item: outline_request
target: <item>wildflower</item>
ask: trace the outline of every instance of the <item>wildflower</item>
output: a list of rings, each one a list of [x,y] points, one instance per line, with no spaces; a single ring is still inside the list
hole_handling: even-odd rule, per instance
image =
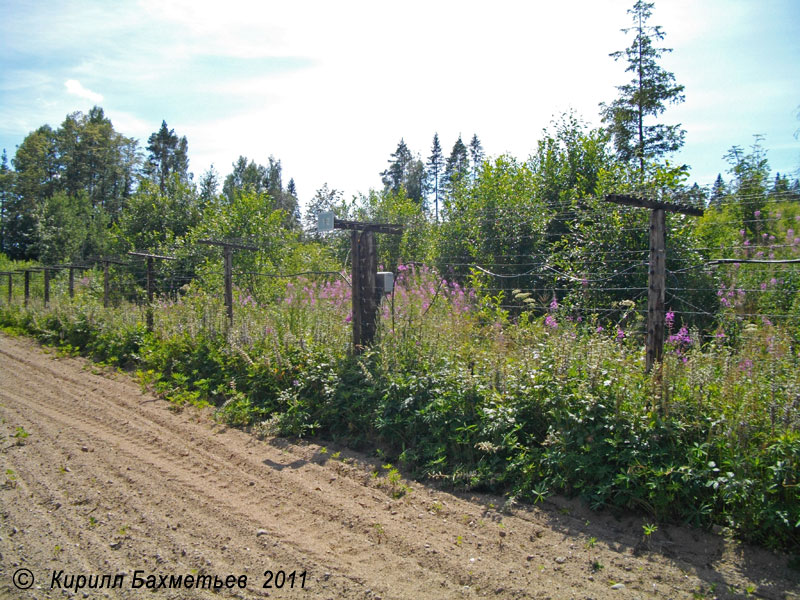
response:
[[[351,323],[352,321],[352,315],[350,314],[345,318],[345,322],[347,323]]]
[[[552,301],[549,306],[551,310],[557,310],[559,307],[556,297],[554,296]]]
[[[726,333],[725,335],[724,330],[719,330],[715,335],[716,338],[721,340],[722,339],[726,338]]]
[[[678,344],[692,345],[693,341],[686,327],[681,327],[677,334],[672,335],[668,337],[668,342]]]
[[[755,218],[759,218],[761,216],[761,212],[760,210],[756,210],[755,212],[754,210],[754,216]]]
[[[596,330],[597,333],[600,333],[605,330],[604,329],[602,326],[598,326]]]
[[[674,322],[674,320],[675,316],[673,311],[668,311],[665,315],[665,321],[668,327],[671,328]]]
[[[554,328],[554,329],[558,327],[558,325],[557,321],[553,315],[547,315],[545,318],[545,324],[547,327]]]
[[[617,333],[616,338],[619,342],[625,338],[625,334],[623,330],[618,326],[617,329]]]

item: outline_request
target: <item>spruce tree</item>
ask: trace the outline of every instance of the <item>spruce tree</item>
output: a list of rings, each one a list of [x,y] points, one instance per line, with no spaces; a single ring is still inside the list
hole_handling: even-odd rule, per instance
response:
[[[402,137],[396,149],[389,160],[389,167],[381,173],[382,181],[386,190],[396,193],[400,190],[404,183],[408,167],[413,159],[412,155]]]
[[[451,153],[446,162],[444,177],[445,188],[448,194],[452,194],[453,190],[458,186],[469,173],[469,164],[468,151],[462,140],[460,135],[452,149]]]
[[[187,182],[191,179],[191,175],[188,171],[188,142],[185,136],[180,138],[175,134],[174,129],[168,129],[166,121],[162,121],[161,128],[149,137],[147,149],[149,154],[145,166],[144,171],[159,187],[162,194],[166,194],[167,184],[172,175],[176,174],[181,182]]]
[[[482,145],[476,133],[474,134],[469,145],[469,152],[471,167],[471,171],[472,181],[476,180],[481,166],[484,160],[485,156]]]
[[[616,60],[624,59],[627,64],[626,71],[634,74],[629,83],[617,87],[621,95],[610,104],[601,103],[601,117],[613,139],[617,155],[623,162],[636,161],[643,176],[645,161],[678,150],[683,144],[685,131],[679,125],[645,124],[646,119],[659,116],[665,111],[667,103],[676,104],[684,101],[684,86],[676,83],[674,75],[660,67],[657,60],[672,49],[655,47],[654,43],[663,40],[665,35],[660,26],[648,26],[647,22],[652,13],[654,3],[638,0],[628,12],[632,17],[634,26],[621,30],[627,34],[633,33],[634,38],[629,48],[609,54]]]
[[[428,158],[427,164],[428,182],[428,187],[432,190],[434,195],[435,219],[438,223],[439,215],[439,204],[442,197],[441,178],[445,164],[444,158],[439,140],[438,133],[434,134],[431,154]]]

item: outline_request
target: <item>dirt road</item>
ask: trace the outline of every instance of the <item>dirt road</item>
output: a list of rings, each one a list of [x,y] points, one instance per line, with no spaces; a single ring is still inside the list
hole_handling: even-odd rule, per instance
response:
[[[391,484],[380,462],[330,445],[259,438],[214,423],[209,415],[192,409],[175,412],[168,403],[143,393],[129,375],[104,371],[83,359],[59,357],[22,338],[0,338],[0,598],[307,598],[311,599],[576,598],[641,598],[744,597],[746,590],[766,598],[800,598],[797,573],[788,571],[785,558],[694,530],[662,526],[645,540],[642,518],[591,513],[574,501],[556,500],[534,507],[515,507],[503,512],[502,498],[458,495],[409,481]]]

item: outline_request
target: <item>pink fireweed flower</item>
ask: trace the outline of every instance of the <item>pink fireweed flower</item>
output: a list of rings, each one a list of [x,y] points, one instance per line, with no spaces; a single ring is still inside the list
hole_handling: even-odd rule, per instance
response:
[[[547,327],[554,328],[554,329],[558,327],[558,325],[557,321],[553,315],[547,315],[544,322]]]
[[[549,306],[551,310],[557,310],[559,307],[559,305],[555,296]]]
[[[619,327],[617,327],[617,330],[616,339],[620,341],[625,338],[625,332]]]
[[[686,327],[681,327],[677,334],[671,335],[668,338],[668,342],[681,345],[679,344],[691,345],[693,341]]]
[[[665,315],[665,321],[667,325],[667,326],[671,328],[674,323],[674,320],[675,316],[673,311],[668,311]]]

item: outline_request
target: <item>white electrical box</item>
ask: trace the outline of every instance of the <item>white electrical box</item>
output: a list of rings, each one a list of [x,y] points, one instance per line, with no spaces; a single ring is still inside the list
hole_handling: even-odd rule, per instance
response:
[[[331,231],[334,229],[334,213],[331,211],[326,211],[318,213],[318,231],[319,233]]]
[[[394,274],[391,272],[378,272],[376,276],[376,289],[379,293],[388,294],[393,293],[394,281]]]

